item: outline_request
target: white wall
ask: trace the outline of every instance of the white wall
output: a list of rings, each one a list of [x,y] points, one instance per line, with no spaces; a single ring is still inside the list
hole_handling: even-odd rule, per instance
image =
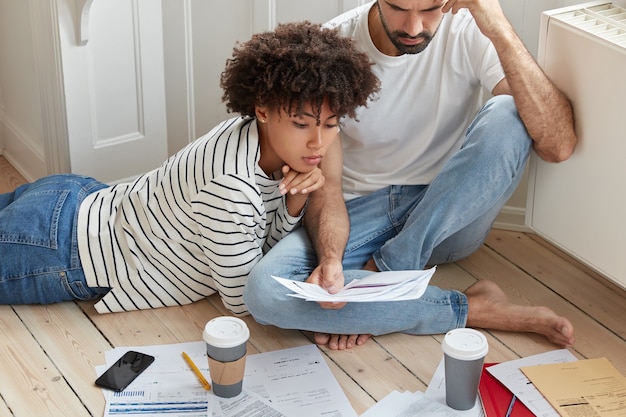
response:
[[[1,124],[4,119],[4,101],[3,97],[2,88],[1,89],[2,84],[0,80],[0,156],[2,153],[2,151],[4,147],[4,138],[3,129]]]
[[[39,88],[39,78],[33,39],[34,33],[31,24],[30,1],[12,0],[0,0],[0,89],[1,93],[0,114],[0,135],[3,155],[29,179],[37,178],[46,172],[45,155],[45,148],[43,140],[42,105]]]

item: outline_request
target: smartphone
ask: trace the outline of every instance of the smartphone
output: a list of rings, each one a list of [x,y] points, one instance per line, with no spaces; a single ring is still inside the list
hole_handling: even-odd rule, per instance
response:
[[[153,362],[155,358],[149,355],[134,351],[128,351],[114,364],[104,372],[101,376],[96,379],[95,384],[103,388],[119,392],[123,390],[140,374]]]

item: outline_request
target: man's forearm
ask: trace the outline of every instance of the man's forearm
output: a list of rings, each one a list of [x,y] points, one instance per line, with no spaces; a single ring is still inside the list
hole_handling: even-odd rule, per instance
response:
[[[565,160],[572,154],[577,140],[574,128],[573,114],[570,102],[565,96],[544,73],[512,28],[509,24],[501,30],[499,34],[493,37],[492,41],[500,58],[503,67],[510,92],[514,98],[519,113],[526,127],[529,134],[534,141],[534,147],[540,157],[548,161],[557,162]],[[494,93],[499,93],[496,87]]]
[[[318,263],[322,263],[326,259],[336,258],[340,261],[343,257],[343,255],[349,234],[349,220],[343,197],[337,190],[319,190],[311,194],[305,217],[304,224],[318,256]]]

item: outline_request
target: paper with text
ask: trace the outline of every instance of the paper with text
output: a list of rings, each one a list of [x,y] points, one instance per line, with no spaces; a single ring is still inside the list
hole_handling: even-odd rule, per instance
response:
[[[271,277],[295,293],[289,295],[294,297],[317,302],[371,302],[394,301],[417,299],[423,295],[437,267],[433,267],[427,270],[387,271],[374,273],[364,278],[352,280],[337,293],[329,293],[319,285],[273,276]]]
[[[605,358],[597,358],[570,362],[536,366],[522,367],[522,371],[560,414],[564,417],[626,417],[626,378]]]
[[[522,367],[535,365],[576,361],[577,359],[571,352],[566,349],[559,349],[514,360],[503,362],[499,364],[491,366],[486,370],[490,373],[507,387],[532,412],[538,417],[557,417],[560,415],[556,411],[524,374],[520,369]]]
[[[206,379],[210,381],[205,342],[195,342],[153,346],[121,347],[105,352],[106,365],[97,367],[97,374],[101,373],[125,352],[132,349],[155,356],[155,362],[122,392],[104,391],[106,402],[104,417],[120,416],[133,417],[147,417],[167,415],[171,417],[286,417],[290,416],[307,417],[319,416],[321,411],[331,417],[356,417],[356,413],[329,368],[316,345],[308,345],[247,356],[242,394],[232,399],[223,399],[204,389],[193,372],[189,368],[182,356],[183,351],[188,354]]]

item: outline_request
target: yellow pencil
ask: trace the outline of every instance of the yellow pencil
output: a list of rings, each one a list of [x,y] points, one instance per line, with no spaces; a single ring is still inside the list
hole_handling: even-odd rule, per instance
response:
[[[186,352],[182,352],[183,357],[202,385],[206,390],[210,390],[211,386],[205,378],[199,369],[188,355]]]

